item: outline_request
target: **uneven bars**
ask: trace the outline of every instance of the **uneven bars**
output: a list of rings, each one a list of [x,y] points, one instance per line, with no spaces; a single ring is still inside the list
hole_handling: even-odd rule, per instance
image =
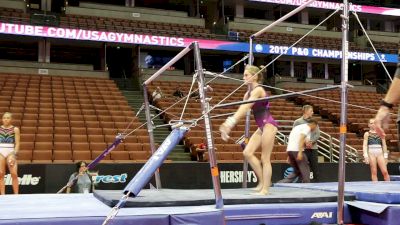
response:
[[[262,101],[275,99],[287,97],[290,97],[302,94],[310,93],[328,90],[336,89],[342,87],[339,85],[335,85],[333,86],[325,87],[321,88],[306,90],[298,92],[295,92],[278,95],[262,98],[250,100],[246,100],[228,103],[216,105],[215,104],[214,108],[221,108],[226,107],[239,105],[257,102]]]
[[[302,5],[301,5],[287,14],[275,21],[266,27],[264,28],[252,35],[251,36],[250,38],[255,38],[272,28],[283,21],[297,13],[307,7],[307,6],[317,0],[308,0],[310,1],[306,2]]]
[[[143,84],[147,86],[148,85],[155,79],[169,68],[190,51],[192,50],[193,46],[193,42],[185,48],[180,52],[166,64],[150,77],[146,80]]]

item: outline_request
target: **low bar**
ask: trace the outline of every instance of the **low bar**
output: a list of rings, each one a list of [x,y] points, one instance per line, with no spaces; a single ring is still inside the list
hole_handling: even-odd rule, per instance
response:
[[[333,86],[326,87],[320,88],[307,90],[298,92],[294,92],[278,95],[275,96],[271,96],[263,98],[251,100],[247,100],[223,104],[215,105],[214,108],[221,108],[226,107],[239,105],[251,103],[268,100],[276,99],[281,98],[290,97],[298,95],[311,93],[316,92],[341,88],[341,86],[339,85],[335,85]]]
[[[155,79],[169,68],[185,55],[190,51],[191,51],[193,47],[193,43],[192,43],[189,45],[180,52],[166,64],[150,77],[144,82],[144,85],[148,85]]]

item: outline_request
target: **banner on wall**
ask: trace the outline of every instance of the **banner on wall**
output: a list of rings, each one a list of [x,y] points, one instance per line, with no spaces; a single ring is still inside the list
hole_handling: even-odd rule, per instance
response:
[[[175,47],[184,47],[195,41],[199,42],[200,48],[204,49],[208,49],[228,51],[245,52],[249,52],[249,44],[242,42],[236,42],[212,40],[197,39],[177,37],[171,37],[151,35],[97,31],[78,29],[39,26],[3,23],[0,23],[0,34],[22,35],[55,38],[95,41],[133,44],[162,46]],[[266,54],[280,54],[292,56],[338,59],[342,57],[341,51],[335,50],[305,48],[297,47],[290,49],[286,46],[271,45],[265,44],[257,44],[253,46],[257,53]],[[349,58],[355,60],[379,62],[379,58],[375,53],[355,52],[349,52]],[[384,62],[393,63],[398,63],[398,58],[396,54],[389,54],[379,53],[379,55]]]
[[[36,164],[19,164],[20,190],[21,194],[42,193],[55,193],[68,181],[70,176],[76,169],[75,164],[48,164],[44,165]],[[189,163],[167,163],[161,166],[160,171],[161,180],[163,188],[178,189],[212,189],[212,183],[210,165],[207,163],[187,162]],[[96,184],[95,188],[103,190],[121,190],[121,194],[123,189],[141,168],[144,164],[99,164],[95,170],[99,175],[92,178]],[[220,163],[219,166],[221,188],[241,188],[243,179],[243,163]],[[361,163],[348,163],[346,166],[346,181],[366,181],[370,180],[370,170],[368,165]],[[338,170],[337,163],[320,163],[319,166],[320,173],[319,178],[320,182],[336,182],[338,177],[337,172]],[[272,183],[276,182],[284,178],[285,174],[290,165],[283,163],[273,163]],[[247,177],[248,187],[256,187],[258,180],[253,171],[249,170]],[[399,163],[389,163],[388,168],[389,174],[394,175],[400,175]],[[7,194],[12,193],[11,182],[6,174],[6,180]],[[150,182],[155,186],[154,177]],[[150,184],[145,187],[150,189]],[[378,178],[382,180],[380,173]]]
[[[351,4],[350,6],[350,10],[352,11],[364,13],[383,15],[396,16],[400,16],[400,9],[384,7],[380,7],[372,6],[361,5]],[[324,9],[328,9],[335,10],[342,7],[343,3],[334,2],[322,1],[316,1],[312,3],[307,7]],[[283,4],[288,5],[299,6],[308,1],[306,0],[250,0],[248,1],[259,2],[278,4]]]
[[[76,169],[75,164],[19,164],[20,190],[21,194],[40,193],[56,193],[61,187],[65,185],[71,175]],[[163,165],[160,169],[160,174],[163,188],[178,189],[212,189],[212,182],[209,163],[187,162],[189,163],[168,163]],[[95,170],[100,175],[92,177],[96,184],[96,189],[109,190],[122,190],[140,169],[144,165],[133,163],[131,164],[99,164]],[[219,166],[221,188],[241,188],[243,177],[243,163],[220,163]],[[361,163],[350,163],[346,165],[346,181],[370,181],[370,170],[368,165]],[[338,179],[337,175],[338,167],[338,163],[319,163],[320,175],[319,180],[322,182],[334,182]],[[273,183],[283,179],[290,165],[283,163],[272,163],[273,170],[272,179]],[[388,169],[390,175],[400,175],[399,163],[389,163]],[[258,181],[253,171],[249,170],[247,178],[249,187],[254,187]],[[7,174],[6,179],[7,194],[12,193],[11,184]],[[152,178],[151,182],[155,187],[155,182]],[[382,180],[380,173],[378,178]],[[151,187],[147,184],[146,188]]]

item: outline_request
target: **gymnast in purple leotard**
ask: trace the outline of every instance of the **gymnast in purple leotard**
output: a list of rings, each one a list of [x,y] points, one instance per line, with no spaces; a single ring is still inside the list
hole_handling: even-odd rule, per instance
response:
[[[263,101],[255,102],[253,106],[252,107],[252,111],[257,125],[261,130],[261,132],[266,124],[271,124],[277,127],[278,125],[276,121],[273,118],[269,111],[270,105],[268,100]],[[260,87],[264,89],[262,86],[259,85],[255,87],[257,88]],[[248,96],[251,96],[251,93],[249,93]],[[267,94],[264,95],[267,96]]]
[[[267,100],[254,103],[242,104],[233,116],[229,117],[220,127],[221,136],[226,142],[229,138],[229,134],[230,132],[240,119],[244,118],[247,111],[251,109],[255,118],[258,129],[253,134],[243,152],[244,156],[252,167],[259,181],[258,186],[254,189],[260,194],[265,195],[269,193],[269,189],[271,185],[272,169],[270,158],[274,144],[275,135],[277,131],[277,122],[272,117],[269,110],[269,102]],[[261,85],[263,76],[258,67],[254,66],[246,66],[243,76],[244,81],[249,85],[251,91],[245,94],[244,99],[257,99],[267,97],[267,93]],[[256,150],[261,147],[262,151],[261,162],[254,154]]]

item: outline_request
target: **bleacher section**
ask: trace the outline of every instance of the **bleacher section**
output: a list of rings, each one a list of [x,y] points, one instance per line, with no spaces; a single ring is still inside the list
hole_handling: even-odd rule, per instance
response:
[[[0,106],[1,112],[9,111],[13,113],[14,125],[21,127],[21,145],[19,155],[19,160],[26,163],[33,162],[71,162],[81,160],[92,160],[105,150],[106,146],[114,141],[117,134],[124,131],[131,122],[129,132],[141,124],[113,81],[106,79],[74,77],[0,74]],[[150,154],[150,148],[148,142],[148,132],[144,129],[139,129],[121,144],[106,158],[105,162],[124,161],[134,162],[146,160]]]
[[[88,3],[83,3],[78,7],[67,7],[66,15],[60,17],[60,27],[69,28],[79,28],[92,30],[109,31],[130,33],[153,34],[170,36],[193,37],[211,39],[215,39],[216,35],[210,33],[210,30],[206,29],[204,25],[204,19],[188,17],[186,13],[174,11],[142,8],[130,8],[118,6],[107,5]]]
[[[174,24],[166,22],[134,21],[136,20],[121,19],[105,18],[89,16],[79,15],[68,15],[66,16],[60,17],[60,27],[67,28],[78,28],[92,30],[109,31],[113,32],[134,33],[173,36],[191,37],[211,39],[215,38],[215,34],[211,34],[209,30],[203,27],[191,25],[183,24]]]
[[[5,6],[1,6],[0,9],[0,22],[8,23],[25,24],[30,24],[30,16],[29,14],[24,12],[22,9],[4,8],[3,7]]]

